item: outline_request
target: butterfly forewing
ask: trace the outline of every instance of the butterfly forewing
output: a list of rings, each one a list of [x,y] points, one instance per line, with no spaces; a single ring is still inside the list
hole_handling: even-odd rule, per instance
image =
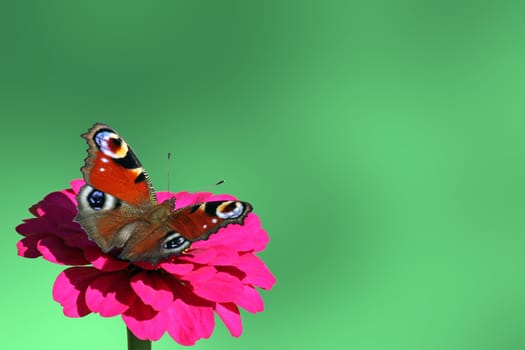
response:
[[[85,165],[81,169],[85,181],[93,187],[105,193],[109,193],[115,197],[128,203],[134,205],[142,205],[150,203],[156,203],[155,193],[150,180],[146,172],[135,154],[122,137],[115,131],[106,125],[97,123],[86,133],[82,135],[87,141],[89,146],[88,155],[85,161]]]

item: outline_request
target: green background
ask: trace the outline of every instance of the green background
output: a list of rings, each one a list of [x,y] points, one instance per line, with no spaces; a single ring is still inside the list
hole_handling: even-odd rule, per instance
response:
[[[244,334],[238,339],[232,338],[219,319],[212,339],[199,341],[197,349],[525,349],[525,280],[524,276],[525,120],[525,4],[521,1],[183,1],[163,1],[3,1],[0,5],[0,97],[2,173],[1,265],[4,269],[0,302],[0,340],[2,349],[125,349],[125,327],[120,317],[105,319],[95,315],[79,319],[66,318],[51,297],[52,283],[62,267],[43,261],[17,258],[15,226],[28,216],[27,208],[47,193],[67,187],[70,179],[79,178],[87,144],[78,136],[98,120],[114,127],[128,140],[148,170],[157,189],[167,188],[166,152],[173,152],[172,190],[197,190],[223,178],[227,183],[215,191],[228,192],[253,203],[272,239],[262,256],[279,281],[272,291],[263,293],[266,309],[262,314],[243,314]],[[153,349],[174,349],[180,347],[167,335]]]

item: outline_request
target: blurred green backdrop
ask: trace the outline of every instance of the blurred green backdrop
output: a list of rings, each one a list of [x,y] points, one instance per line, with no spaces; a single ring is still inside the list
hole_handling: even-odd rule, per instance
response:
[[[2,349],[124,349],[126,332],[121,318],[103,319],[97,315],[78,319],[66,318],[51,297],[52,282],[62,268],[42,260],[17,258],[15,226],[28,216],[27,208],[49,192],[67,187],[70,179],[79,177],[87,145],[79,136],[97,120],[113,126],[130,142],[150,173],[156,189],[167,189],[166,152],[174,152],[172,184],[175,190],[196,190],[223,178],[228,183],[217,189],[253,202],[272,240],[262,256],[279,280],[273,291],[263,293],[267,311],[256,315],[243,313],[244,333],[239,339],[232,338],[219,320],[213,338],[198,342],[196,349],[525,349],[525,280],[524,276],[525,120],[525,6],[523,1],[240,1],[2,1],[0,5],[0,101],[3,190],[1,260],[5,273],[0,301]],[[175,349],[180,347],[167,335],[153,349]]]

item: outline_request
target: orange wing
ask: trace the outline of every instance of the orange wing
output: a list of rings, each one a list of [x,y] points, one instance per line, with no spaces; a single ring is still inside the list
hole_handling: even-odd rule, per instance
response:
[[[119,134],[111,128],[103,124],[96,123],[87,133],[82,135],[87,141],[89,146],[87,158],[85,160],[85,164],[81,169],[84,179],[86,183],[99,190],[115,197],[132,205],[137,206],[156,203],[155,193],[150,180],[146,172],[133,151]]]
[[[171,215],[168,221],[168,226],[174,231],[179,233],[185,238],[190,241],[203,240],[207,239],[209,235],[216,232],[221,228],[233,223],[242,224],[247,214],[252,210],[252,206],[246,202],[227,200],[229,201],[219,201],[207,202],[187,207],[182,208],[174,212]]]
[[[190,247],[192,242],[206,239],[221,228],[231,224],[242,224],[246,216],[252,209],[251,205],[245,202],[235,201],[215,201],[198,204],[180,209],[171,213],[163,223],[152,224],[155,220],[147,220],[150,224],[141,228],[141,233],[130,237],[120,254],[120,258],[131,261],[148,261],[154,264],[162,259],[175,255],[179,255],[186,249]],[[168,201],[162,203],[158,207],[168,207]]]

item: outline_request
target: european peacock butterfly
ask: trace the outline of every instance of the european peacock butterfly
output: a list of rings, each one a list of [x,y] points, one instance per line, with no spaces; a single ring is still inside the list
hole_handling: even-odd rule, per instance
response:
[[[169,199],[159,204],[149,177],[131,148],[117,132],[106,125],[98,123],[81,136],[88,141],[88,155],[81,170],[86,184],[80,190],[77,196],[78,214],[75,219],[84,229],[90,238],[97,243],[104,252],[113,252],[121,259],[133,262],[143,261],[155,264],[164,258],[181,254],[195,241],[204,240],[221,228],[231,224],[242,224],[248,213],[252,210],[252,206],[247,202],[229,200],[206,202],[184,207],[174,211],[175,199]]]

